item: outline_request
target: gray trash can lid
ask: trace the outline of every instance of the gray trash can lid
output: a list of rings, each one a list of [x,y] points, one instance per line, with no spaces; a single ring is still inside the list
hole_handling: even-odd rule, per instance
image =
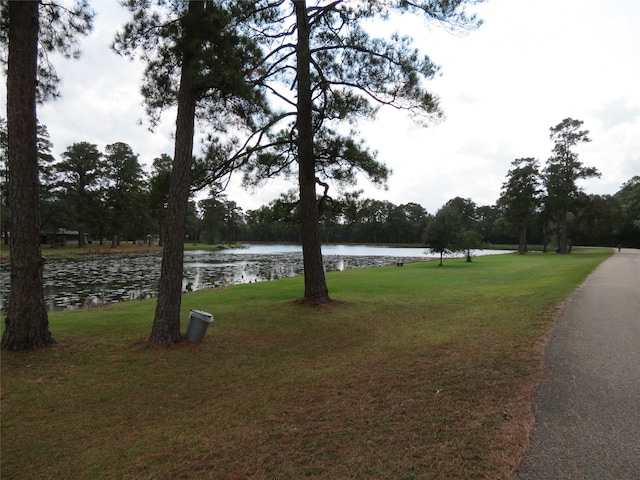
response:
[[[190,316],[192,315],[198,317],[202,320],[208,322],[212,322],[214,319],[213,315],[207,312],[199,310],[190,310]]]

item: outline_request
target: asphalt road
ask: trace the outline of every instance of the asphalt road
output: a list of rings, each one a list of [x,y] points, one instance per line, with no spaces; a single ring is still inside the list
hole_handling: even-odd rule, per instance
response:
[[[534,423],[529,450],[516,473],[516,480],[613,480],[640,479],[640,250],[623,249],[599,266],[567,302],[555,328],[546,352],[547,377],[537,386],[534,404]]]

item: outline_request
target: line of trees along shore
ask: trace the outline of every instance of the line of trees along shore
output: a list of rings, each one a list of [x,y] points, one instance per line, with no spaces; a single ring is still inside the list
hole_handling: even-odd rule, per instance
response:
[[[503,185],[501,197],[495,205],[478,205],[470,198],[453,198],[435,212],[429,212],[418,203],[395,204],[388,201],[363,197],[359,190],[326,200],[320,210],[319,227],[321,241],[327,243],[361,243],[416,244],[437,243],[434,232],[447,213],[452,220],[443,233],[447,249],[465,244],[464,233],[472,247],[491,244],[532,244],[560,248],[562,211],[554,208],[555,203],[545,190],[545,173],[553,164],[549,163],[544,171],[535,158],[515,159]],[[90,142],[79,142],[67,147],[60,159],[54,158],[46,127],[39,126],[41,231],[44,243],[53,244],[60,229],[78,231],[81,243],[86,237],[90,242],[117,244],[122,241],[147,241],[150,234],[155,242],[162,243],[168,198],[172,159],[166,154],[153,160],[150,172],[146,171],[129,145],[119,142],[107,146],[103,152]],[[217,193],[198,201],[191,199],[187,208],[185,241],[212,244],[238,242],[300,242],[300,211],[297,193],[293,190],[257,209],[245,211],[225,195]],[[640,176],[629,179],[614,196],[586,194],[575,186],[567,212],[568,237],[571,244],[640,246]],[[3,194],[1,233],[6,243],[10,235],[10,209]],[[201,159],[195,158],[192,176],[196,185],[206,170]],[[0,119],[0,152],[6,152],[4,120]],[[2,189],[7,188],[6,176],[2,175]]]

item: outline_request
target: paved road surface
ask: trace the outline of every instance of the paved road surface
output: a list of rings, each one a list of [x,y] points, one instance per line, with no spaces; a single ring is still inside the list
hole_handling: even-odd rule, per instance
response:
[[[624,249],[599,266],[567,302],[555,328],[546,353],[547,377],[537,386],[534,407],[535,424],[533,428],[530,447],[516,475],[517,480],[613,480],[640,479],[640,250]]]

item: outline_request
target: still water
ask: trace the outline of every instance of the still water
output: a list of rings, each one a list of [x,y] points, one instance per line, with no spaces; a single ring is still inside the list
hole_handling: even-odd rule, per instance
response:
[[[49,311],[92,307],[111,303],[156,297],[160,273],[161,253],[146,253],[100,254],[75,257],[47,258],[44,269],[45,297]],[[300,245],[248,245],[243,248],[228,249],[215,251],[199,250],[185,252],[182,288],[186,291],[214,288],[238,284],[272,280],[303,274],[302,251]],[[413,248],[355,245],[328,245],[322,247],[325,272],[393,265],[402,262],[426,261],[435,258],[424,248]],[[0,310],[4,311],[9,285],[9,261],[3,261],[0,265]],[[473,253],[477,255],[505,253],[505,251],[478,250]]]

